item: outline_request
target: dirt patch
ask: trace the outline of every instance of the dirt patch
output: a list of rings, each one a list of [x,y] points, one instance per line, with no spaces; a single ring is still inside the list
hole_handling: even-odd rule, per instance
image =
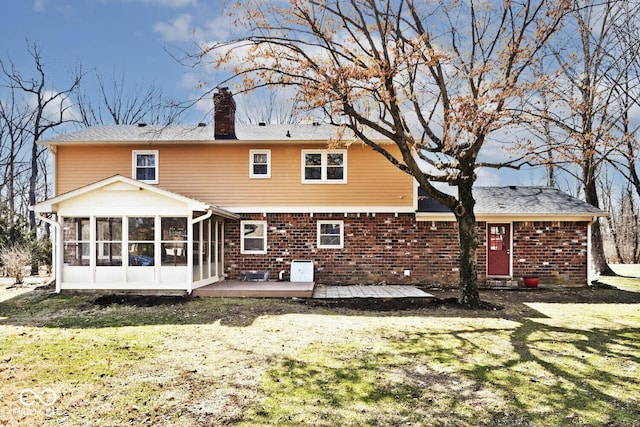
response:
[[[142,307],[149,307],[167,305],[174,305],[186,303],[191,300],[191,298],[179,296],[139,295],[122,295],[113,294],[109,295],[103,295],[93,300],[93,305],[103,306],[118,305]]]

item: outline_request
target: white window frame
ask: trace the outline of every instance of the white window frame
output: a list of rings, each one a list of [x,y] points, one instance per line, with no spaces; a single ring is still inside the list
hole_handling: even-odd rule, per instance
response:
[[[249,174],[250,178],[266,179],[271,177],[271,150],[267,149],[263,150],[250,150],[249,153],[250,158],[249,165]],[[267,170],[267,174],[256,174],[254,171],[254,166],[256,165],[254,162],[255,158],[253,157],[257,154],[265,154],[267,157],[267,164],[266,162]]]
[[[256,221],[248,220],[246,221],[241,221],[240,226],[240,234],[241,250],[241,254],[267,254],[267,236],[268,232],[267,225],[267,221]],[[264,236],[262,236],[263,242],[263,250],[246,250],[245,247],[245,235],[244,237],[245,225],[250,224],[262,225],[264,232]]]
[[[155,173],[155,180],[139,180],[142,182],[152,184],[157,184],[159,181],[159,150],[134,150],[132,153],[132,178],[137,180],[137,168],[138,170],[137,161],[137,155],[154,155],[155,159],[155,163],[154,167]]]
[[[334,220],[323,220],[317,222],[317,247],[325,249],[342,249],[344,246],[344,221]],[[322,244],[322,238],[323,234],[321,232],[322,225],[326,225],[327,224],[335,225],[336,224],[340,226],[340,243],[337,245],[332,245]]]
[[[347,150],[302,150],[301,155],[301,181],[305,184],[347,184]],[[321,154],[321,179],[318,180],[305,178],[305,171],[306,167],[305,160],[307,154]],[[343,175],[342,179],[327,179],[327,173],[328,163],[327,158],[328,154],[341,154],[343,158],[343,163],[342,167],[343,171]]]

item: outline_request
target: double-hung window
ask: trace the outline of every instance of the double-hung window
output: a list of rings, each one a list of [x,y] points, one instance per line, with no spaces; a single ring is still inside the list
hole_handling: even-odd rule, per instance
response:
[[[146,183],[157,184],[158,182],[158,150],[145,150],[143,151],[133,151],[133,169],[132,174],[135,179]]]
[[[263,254],[267,252],[267,225],[266,221],[241,221],[241,253],[246,254]]]
[[[341,249],[344,245],[344,225],[343,221],[318,221],[317,226],[318,248],[328,248]]]
[[[271,155],[270,150],[250,150],[250,178],[270,178],[271,172]]]
[[[347,178],[346,168],[347,166],[347,155],[346,150],[302,150],[302,183],[347,183]]]

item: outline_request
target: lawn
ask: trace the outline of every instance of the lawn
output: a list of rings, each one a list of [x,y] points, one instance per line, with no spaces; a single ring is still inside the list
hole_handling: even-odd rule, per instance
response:
[[[47,289],[0,289],[0,425],[89,426],[153,425],[172,426],[264,425],[319,426],[521,425],[640,426],[640,278],[606,279],[598,288],[544,289],[521,291],[482,291],[482,300],[493,303],[496,309],[472,311],[444,302],[449,292],[435,293],[442,301],[396,307],[385,301],[359,308],[337,304],[312,304],[297,300],[213,299],[97,300],[95,296],[52,295]]]

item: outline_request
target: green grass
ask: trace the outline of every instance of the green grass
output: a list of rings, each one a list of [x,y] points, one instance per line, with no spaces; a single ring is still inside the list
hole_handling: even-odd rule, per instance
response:
[[[118,304],[97,307],[90,296],[51,295],[42,291],[18,292],[0,303],[0,425],[143,425],[188,426],[196,425],[295,426],[420,426],[515,425],[640,426],[640,279],[606,278],[606,283],[623,288],[484,292],[483,298],[504,307],[494,311],[472,311],[443,304],[397,311],[354,310],[335,306],[315,306],[289,300],[221,299],[170,300],[152,307]],[[49,388],[56,393],[56,402],[48,407],[27,394],[29,407],[20,403],[20,393],[27,389],[40,393]]]

